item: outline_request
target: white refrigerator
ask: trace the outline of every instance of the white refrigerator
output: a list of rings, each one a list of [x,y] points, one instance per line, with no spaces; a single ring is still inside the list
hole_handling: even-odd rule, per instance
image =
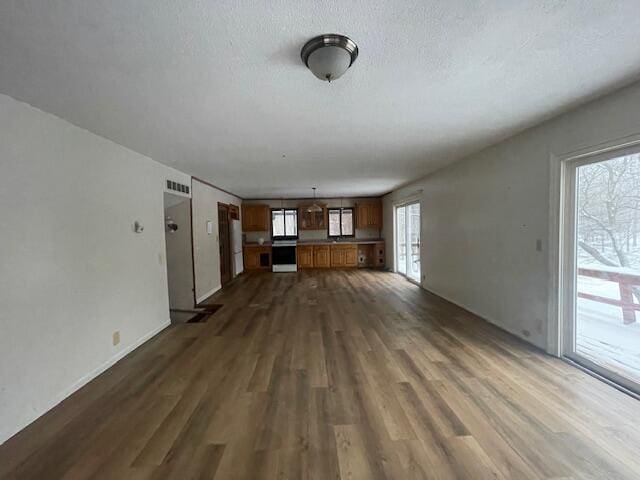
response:
[[[232,275],[235,277],[243,272],[243,256],[242,233],[241,221],[233,219],[231,222],[231,245],[233,264],[233,270]]]

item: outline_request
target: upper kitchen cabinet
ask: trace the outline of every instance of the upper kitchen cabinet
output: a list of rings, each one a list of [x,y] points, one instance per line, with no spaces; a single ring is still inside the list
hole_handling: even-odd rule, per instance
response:
[[[382,207],[381,203],[379,200],[373,201],[357,202],[357,229],[382,229]]]
[[[240,216],[240,210],[238,206],[231,204],[229,204],[229,218],[232,219],[239,220]]]
[[[243,231],[269,231],[269,206],[261,204],[242,204],[242,223]]]
[[[307,209],[311,206],[310,205],[303,205],[299,207],[299,230],[327,230],[327,210],[325,205],[319,205],[323,208],[321,212],[308,212]]]

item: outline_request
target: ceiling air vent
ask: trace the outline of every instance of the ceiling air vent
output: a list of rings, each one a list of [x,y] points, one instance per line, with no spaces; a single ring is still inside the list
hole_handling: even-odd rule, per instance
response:
[[[185,195],[190,195],[190,187],[186,185],[170,180],[166,180],[166,188],[168,191],[175,192]]]

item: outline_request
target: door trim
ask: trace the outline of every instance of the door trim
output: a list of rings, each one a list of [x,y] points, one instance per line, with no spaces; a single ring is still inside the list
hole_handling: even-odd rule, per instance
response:
[[[640,132],[634,134],[582,148],[569,151],[563,154],[550,154],[549,161],[550,168],[549,235],[548,243],[549,247],[548,264],[549,279],[548,298],[547,353],[562,358],[564,313],[566,309],[566,300],[563,295],[563,289],[566,273],[563,267],[566,253],[563,247],[566,236],[566,223],[564,217],[567,201],[565,187],[568,163],[587,158],[596,158],[601,155],[605,156],[614,151],[634,148],[640,145]]]
[[[612,159],[630,153],[638,153],[640,149],[640,134],[635,135],[563,156],[551,157],[552,205],[550,223],[550,245],[556,246],[556,252],[552,248],[549,256],[550,274],[548,349],[549,353],[566,359],[635,394],[640,394],[640,386],[624,377],[597,364],[575,353],[575,343],[574,322],[576,318],[577,277],[576,272],[576,208],[577,194],[576,185],[577,169],[582,166]]]
[[[198,304],[196,296],[196,287],[195,264],[194,241],[194,233],[193,210],[193,196],[189,200],[190,231],[191,240],[190,243],[191,254],[192,276],[193,305],[194,307]],[[193,183],[193,181],[191,184],[191,191],[193,195]]]
[[[231,250],[231,223],[229,205],[225,203],[219,202],[217,204],[218,226],[218,252],[219,258],[220,278],[221,286],[228,284],[233,278],[233,254]],[[223,238],[221,237],[220,226],[220,217],[219,217],[221,209],[226,210],[227,222],[227,236],[226,240],[228,259],[227,264],[228,278],[225,282],[223,278],[222,273],[223,259],[221,253],[223,242]]]

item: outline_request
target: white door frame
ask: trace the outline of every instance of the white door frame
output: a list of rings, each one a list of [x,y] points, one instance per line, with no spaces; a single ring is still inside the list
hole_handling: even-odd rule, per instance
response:
[[[575,354],[575,344],[574,325],[576,310],[576,202],[577,198],[576,185],[576,170],[581,166],[607,160],[631,153],[638,153],[640,149],[640,134],[638,134],[565,155],[551,157],[551,184],[552,188],[550,226],[550,245],[557,247],[550,249],[550,260],[551,283],[549,293],[549,319],[548,352],[560,357],[565,357],[582,365],[599,375],[633,391],[637,391],[637,386],[613,372],[608,371],[590,361]]]

